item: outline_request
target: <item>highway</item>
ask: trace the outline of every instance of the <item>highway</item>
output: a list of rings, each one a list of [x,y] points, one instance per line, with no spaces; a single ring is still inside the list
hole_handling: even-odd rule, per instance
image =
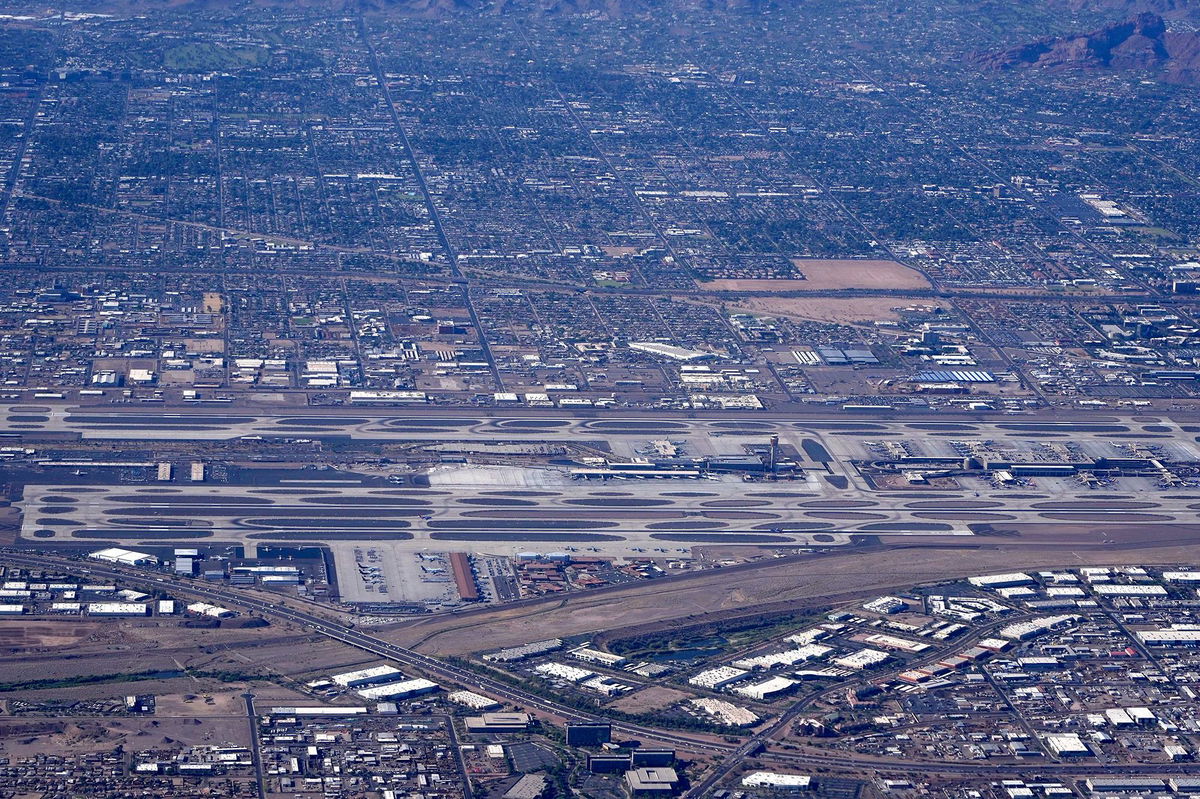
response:
[[[16,554],[9,550],[0,550],[2,559],[27,568],[58,568],[68,572],[86,569],[94,576],[168,590],[173,593],[192,596],[228,606],[252,611],[266,617],[299,625],[311,631],[378,656],[389,659],[434,678],[469,688],[482,689],[514,704],[573,721],[610,721],[598,715],[586,713],[527,692],[495,679],[413,651],[311,614],[268,602],[231,590],[123,569],[92,561],[85,562],[47,555]],[[624,722],[613,722],[613,729],[624,735],[691,749],[725,753],[731,746]]]
[[[280,604],[266,602],[240,591],[105,564],[0,548],[0,559],[27,568],[52,568],[77,573],[86,568],[92,576],[167,590],[176,595],[191,596],[250,611],[275,620],[297,624],[317,634],[398,663],[414,671],[451,684],[482,691],[526,709],[574,721],[607,721],[620,736],[719,757],[719,766],[684,794],[689,799],[698,798],[745,760],[769,745],[772,737],[806,708],[804,702],[792,707],[774,723],[746,741],[733,744],[663,730],[583,712],[493,678],[396,645],[363,632]],[[923,773],[965,778],[1029,778],[1032,773],[1063,779],[1115,774],[1200,775],[1200,762],[1121,766],[1048,762],[1035,764],[1003,764],[886,758],[847,752],[783,749],[776,747],[758,755],[779,765],[810,772],[816,769],[861,775],[865,772]]]

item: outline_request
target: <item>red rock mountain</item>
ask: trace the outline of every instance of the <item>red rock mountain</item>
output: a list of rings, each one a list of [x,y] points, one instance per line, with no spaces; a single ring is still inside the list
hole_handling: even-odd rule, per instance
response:
[[[1028,69],[1067,70],[1073,69],[1096,70],[1104,69],[1145,71],[1168,81],[1195,85],[1200,82],[1200,34],[1190,31],[1170,32],[1162,16],[1152,12],[1143,12],[1129,19],[1086,33],[1057,37],[1050,37],[1003,50],[976,54],[970,60],[980,67],[997,70]]]

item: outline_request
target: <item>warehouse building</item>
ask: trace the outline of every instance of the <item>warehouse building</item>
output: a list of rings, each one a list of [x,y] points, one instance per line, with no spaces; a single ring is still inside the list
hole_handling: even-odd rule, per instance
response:
[[[992,589],[1035,584],[1033,578],[1023,572],[1009,573],[980,576],[969,578],[968,582],[975,587]]]
[[[207,616],[215,618],[228,618],[236,615],[233,611],[226,608],[202,602],[196,602],[186,606],[187,611],[194,614]]]
[[[502,707],[500,703],[486,696],[467,690],[461,690],[452,692],[447,695],[447,699],[452,702],[469,708],[473,710],[484,712],[493,710]]]
[[[494,733],[515,733],[525,731],[531,722],[531,714],[514,712],[506,713],[497,713],[489,712],[476,716],[467,717],[464,721],[466,731],[473,734]]]
[[[564,680],[570,682],[579,682],[593,676],[595,672],[560,663],[548,662],[535,667],[534,671],[545,677]]]
[[[1053,755],[1063,757],[1086,757],[1092,754],[1090,749],[1080,738],[1078,734],[1072,733],[1046,735],[1044,739],[1047,747]]]
[[[1195,628],[1174,628],[1138,631],[1134,634],[1142,643],[1148,646],[1181,646],[1192,647],[1200,645],[1200,627]]]
[[[563,641],[557,638],[553,638],[509,648],[503,649],[493,653],[483,655],[483,660],[495,662],[512,662],[547,653],[560,649],[563,645]]]
[[[867,648],[839,658],[835,658],[832,662],[841,667],[854,670],[864,670],[881,664],[889,660],[890,656],[883,651]]]
[[[371,685],[394,682],[404,679],[404,675],[395,667],[385,664],[379,666],[353,671],[331,675],[330,680],[337,685],[346,689],[354,689]]]
[[[358,695],[368,700],[383,699],[405,699],[437,691],[440,686],[433,682],[422,678],[413,679],[377,685],[357,690]]]
[[[128,617],[148,615],[149,609],[148,604],[123,602],[100,602],[86,604],[88,615],[101,616],[124,616]]]
[[[767,788],[777,790],[806,790],[810,788],[812,781],[810,776],[806,775],[788,774],[766,771],[756,771],[744,776],[741,782],[743,787],[760,788]]]
[[[723,666],[701,672],[689,679],[689,685],[715,690],[725,687],[746,677],[749,673],[743,669],[727,666]]]
[[[774,677],[764,681],[737,687],[732,691],[741,696],[760,701],[771,699],[790,691],[798,684],[796,681],[782,677]]]
[[[625,664],[626,658],[621,656],[588,647],[580,647],[570,651],[571,656],[584,661],[594,663],[611,668],[617,668]]]

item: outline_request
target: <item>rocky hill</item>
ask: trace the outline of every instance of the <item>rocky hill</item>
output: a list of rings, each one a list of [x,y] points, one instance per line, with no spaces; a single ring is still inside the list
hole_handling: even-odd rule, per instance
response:
[[[1086,33],[1044,38],[1025,44],[1001,50],[974,54],[970,60],[981,68],[995,70],[1031,69],[1057,70],[1135,70],[1148,72],[1164,80],[1193,85],[1200,83],[1200,34],[1191,31],[1171,32],[1162,16],[1152,12],[1142,12],[1128,19]]]

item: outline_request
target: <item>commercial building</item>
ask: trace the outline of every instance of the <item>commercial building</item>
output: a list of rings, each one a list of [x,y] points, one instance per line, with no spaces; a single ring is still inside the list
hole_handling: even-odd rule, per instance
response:
[[[635,769],[627,772],[625,776],[626,785],[631,797],[665,797],[673,795],[679,780],[678,776],[673,768],[652,767]]]
[[[670,766],[674,764],[677,752],[673,749],[638,748],[633,750],[630,759],[632,768],[645,767],[655,767]]]
[[[583,747],[600,746],[611,741],[612,733],[612,725],[605,723],[581,723],[577,724],[569,723],[565,726],[566,738],[566,743],[571,746],[579,746]]]
[[[326,716],[335,717],[361,715],[368,713],[368,708],[364,706],[348,707],[341,706],[337,707],[325,706],[286,706],[271,708],[271,714],[281,716],[296,716],[300,717],[311,716]]]
[[[503,794],[503,799],[539,799],[546,791],[548,782],[545,776],[538,774],[525,774],[510,789]]]
[[[887,649],[902,651],[909,653],[920,653],[930,648],[930,644],[880,633],[864,636],[864,642]]]
[[[1168,592],[1164,586],[1156,584],[1124,584],[1111,583],[1094,585],[1093,589],[1096,594],[1104,596],[1166,596]]]
[[[624,773],[632,768],[632,758],[627,755],[597,755],[589,754],[587,758],[587,770],[592,773]]]
[[[1163,571],[1162,578],[1169,582],[1194,583],[1200,583],[1200,571]]]
[[[697,350],[692,350],[668,344],[656,342],[629,342],[628,347],[633,350],[668,358],[672,360],[689,362],[714,358],[714,353]]]

